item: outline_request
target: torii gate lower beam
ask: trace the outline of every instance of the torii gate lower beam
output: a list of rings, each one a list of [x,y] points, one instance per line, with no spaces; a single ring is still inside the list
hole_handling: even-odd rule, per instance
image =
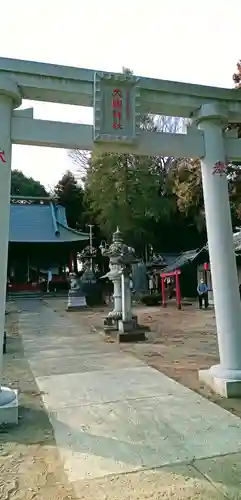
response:
[[[106,151],[106,144],[96,144],[93,139],[93,127],[90,125],[34,119],[23,115],[30,113],[32,109],[24,109],[26,110],[15,111],[12,119],[11,136],[11,140],[12,144],[69,149],[94,150],[100,152]],[[114,143],[108,144],[108,151],[113,152],[140,155],[156,155],[189,158],[201,158],[205,155],[204,137],[201,131],[190,130],[187,134],[181,133],[164,133],[142,132],[136,145],[123,145]],[[231,131],[223,134],[226,156],[229,161],[241,161],[241,139],[235,138],[235,131]]]

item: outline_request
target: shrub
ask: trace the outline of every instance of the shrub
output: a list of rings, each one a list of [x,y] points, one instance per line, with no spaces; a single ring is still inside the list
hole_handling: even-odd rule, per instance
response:
[[[141,302],[147,306],[155,306],[159,304],[160,304],[161,300],[161,294],[159,293],[153,293],[155,294],[146,295],[142,297]]]

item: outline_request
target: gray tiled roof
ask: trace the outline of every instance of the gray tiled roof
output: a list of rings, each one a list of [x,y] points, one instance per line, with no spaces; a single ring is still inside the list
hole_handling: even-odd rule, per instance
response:
[[[157,265],[163,262],[167,264],[167,265],[163,267],[162,272],[165,273],[171,272],[181,267],[186,264],[190,263],[204,250],[208,251],[208,242],[203,248],[191,250],[184,252],[180,255],[175,256],[171,255],[170,261],[168,262],[165,254],[156,259]],[[233,233],[234,250],[238,255],[241,251],[241,229],[240,231]]]
[[[195,250],[191,250],[184,252],[176,258],[176,260],[169,265],[167,266],[162,269],[162,272],[165,273],[171,272],[179,268],[188,263],[190,263],[197,257],[200,252],[200,249],[193,249]]]
[[[70,242],[88,240],[89,236],[87,233],[81,233],[69,228],[67,224],[66,216],[64,207],[57,205],[55,206],[51,203],[47,204],[10,204],[10,221],[9,242],[22,242],[35,243],[42,242],[48,243]]]

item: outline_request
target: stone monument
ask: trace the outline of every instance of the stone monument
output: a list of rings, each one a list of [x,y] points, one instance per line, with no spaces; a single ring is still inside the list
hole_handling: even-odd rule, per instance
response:
[[[69,279],[70,281],[70,289],[68,295],[68,303],[67,310],[69,311],[73,311],[80,310],[87,307],[86,298],[80,285],[80,283],[79,279],[75,273],[70,273]]]
[[[144,262],[143,261],[139,261],[139,262],[133,264],[132,267],[132,277],[134,293],[135,299],[137,300],[141,299],[141,297],[148,294],[149,293],[148,280],[147,268]]]

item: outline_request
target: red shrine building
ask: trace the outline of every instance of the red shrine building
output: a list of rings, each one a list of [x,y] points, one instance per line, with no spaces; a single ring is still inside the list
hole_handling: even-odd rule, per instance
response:
[[[68,226],[64,207],[56,204],[51,198],[35,198],[11,197],[10,214],[9,242],[8,263],[8,289],[13,292],[22,291],[40,291],[42,288],[42,283],[47,280],[48,274],[51,273],[53,283],[60,285],[67,282],[67,270],[72,271],[76,264],[76,254],[82,250],[89,238],[89,234],[73,230]]]

